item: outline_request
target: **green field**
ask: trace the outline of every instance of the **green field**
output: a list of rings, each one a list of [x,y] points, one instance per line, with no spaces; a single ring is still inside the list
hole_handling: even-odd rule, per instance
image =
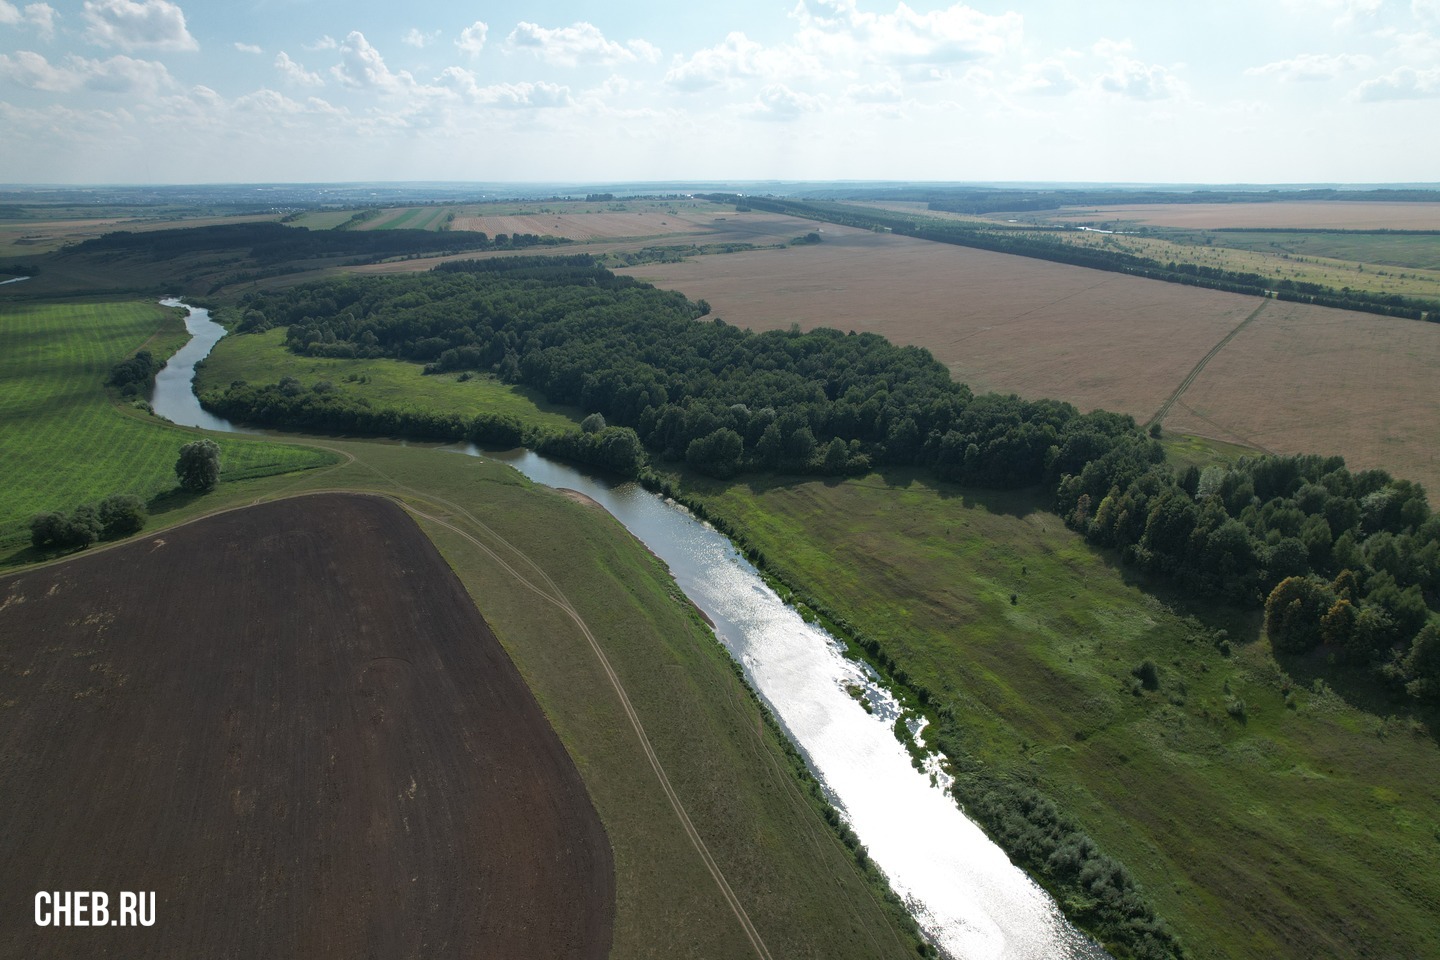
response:
[[[186,340],[181,312],[145,302],[0,306],[0,461],[5,464],[6,499],[0,509],[0,552],[8,553],[28,540],[27,522],[34,514],[92,502],[112,493],[132,493],[149,501],[176,488],[174,465],[180,446],[199,437],[201,432],[166,424],[125,403],[111,401],[103,384],[112,365],[145,346],[158,357],[166,356]],[[225,481],[230,483],[332,463],[334,456],[297,446],[226,437],[220,439]]]
[[[306,228],[312,230],[327,230],[332,229],[349,220],[353,215],[353,211],[347,210],[340,211],[334,210],[314,210],[304,212],[293,220],[285,221],[294,226]]]
[[[296,378],[308,387],[322,380],[331,382],[338,392],[365,398],[376,406],[457,412],[469,418],[481,413],[513,416],[524,424],[562,431],[578,427],[579,411],[550,404],[532,390],[502,383],[492,377],[478,376],[462,381],[455,372],[425,377],[420,364],[385,358],[362,360],[305,357],[284,349],[284,329],[275,329],[261,333],[229,336],[219,342],[197,374],[197,392],[223,391],[235,379],[256,383],[273,383],[288,375]]]
[[[416,207],[387,209],[378,217],[362,228],[372,230],[413,229],[424,230],[439,229],[439,225],[444,222],[444,216],[457,208],[453,207],[429,205]]]
[[[1440,750],[1425,723],[1388,705],[1369,706],[1364,690],[1331,691],[1324,662],[1276,662],[1259,631],[1258,614],[1167,602],[1069,530],[1033,496],[961,489],[897,472],[858,480],[687,484],[714,513],[740,528],[782,579],[877,639],[910,677],[956,711],[965,767],[1045,792],[1140,880],[1150,900],[1197,957],[1344,957],[1433,956],[1440,952],[1440,780]],[[1148,659],[1159,666],[1159,690],[1140,690],[1131,670]],[[1230,655],[1215,641],[1217,628],[1229,632]],[[1230,711],[1243,700],[1243,720]]]
[[[1302,257],[1316,257],[1403,268],[1411,268],[1440,271],[1440,235],[1349,231],[1305,232],[1277,231],[1224,231],[1205,231],[1198,242],[1208,242],[1231,248]]]

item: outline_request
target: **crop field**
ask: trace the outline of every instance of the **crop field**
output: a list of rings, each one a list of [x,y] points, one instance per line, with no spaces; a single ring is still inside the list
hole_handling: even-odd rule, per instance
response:
[[[73,218],[0,220],[0,258],[25,257],[48,253],[67,245],[100,236],[113,231],[143,232],[153,230],[173,229],[178,226],[200,226],[233,223],[273,221],[279,219],[277,215],[264,214],[248,216],[209,217],[149,217]]]
[[[351,210],[310,210],[301,214],[293,220],[287,221],[291,225],[312,230],[327,230],[332,229],[349,220],[355,213]]]
[[[6,498],[0,508],[0,548],[7,552],[28,539],[27,521],[38,512],[70,509],[113,493],[131,493],[149,501],[176,488],[174,465],[180,446],[199,437],[198,431],[172,426],[132,408],[112,404],[103,384],[113,364],[146,346],[158,357],[166,356],[186,340],[179,312],[146,302],[0,306],[0,462],[4,462]],[[331,455],[297,446],[226,437],[220,439],[225,481],[237,481],[333,463]]]
[[[1340,454],[1358,468],[1379,467],[1440,490],[1440,459],[1435,442],[1440,402],[1428,385],[1440,380],[1440,324],[1395,319],[1223,293],[1025,258],[898,237],[863,235],[821,245],[702,258],[679,264],[650,264],[622,271],[709,302],[715,316],[756,330],[825,327],[882,334],[893,341],[924,346],[972,389],[1067,400],[1083,410],[1099,408],[1128,413],[1145,423],[1185,386],[1165,416],[1163,427],[1278,452]],[[1253,320],[1215,355],[1187,387],[1185,381],[1211,351],[1253,314]]]
[[[756,330],[825,327],[882,334],[894,342],[925,346],[960,380],[977,389],[1069,400],[1084,410],[1100,407],[1146,418],[1155,411],[1201,356],[1257,307],[1259,300],[1053,263],[906,238],[859,233],[812,246],[702,258],[682,264],[651,264],[621,271],[707,301],[716,317]]]
[[[410,207],[388,208],[381,211],[380,215],[360,225],[357,229],[368,230],[410,229],[427,230],[439,230],[447,223],[446,217],[456,208],[447,206],[426,205]]]
[[[128,887],[156,892],[156,925],[128,932],[128,953],[175,958],[218,955],[353,957],[357,949],[385,956],[537,956],[602,960],[609,954],[616,886],[610,844],[573,763],[519,674],[445,561],[402,509],[387,499],[330,494],[232,511],[64,565],[0,581],[0,634],[6,637],[0,692],[8,717],[0,743],[0,812],[7,825],[0,849],[7,868],[0,901],[9,917],[27,915],[36,890],[94,890],[123,877]],[[73,956],[94,947],[93,933],[12,923],[0,935],[0,951],[11,956]]]
[[[781,578],[875,637],[908,673],[963,719],[957,741],[968,762],[1002,779],[1037,785],[1131,871],[1196,958],[1420,957],[1440,954],[1440,874],[1432,868],[1440,840],[1440,747],[1422,720],[1392,713],[1396,706],[1359,688],[1331,689],[1324,662],[1290,658],[1278,664],[1259,634],[1258,616],[1210,604],[1185,605],[1132,581],[1133,573],[1062,526],[1041,498],[960,488],[897,471],[843,482],[769,477],[723,486],[713,481],[686,481],[712,513],[739,525]],[[1159,690],[1140,690],[1130,671],[1147,658],[1160,666]],[[1237,698],[1247,705],[1243,723],[1228,711]],[[1229,631],[1230,648],[1215,643],[1215,629]]]
[[[1383,468],[1395,475],[1422,482],[1428,490],[1440,491],[1440,390],[1440,325],[1273,301],[1266,310],[1210,361],[1180,398],[1165,421],[1166,428],[1204,434],[1284,453],[1307,452],[1342,453],[1353,468]]]
[[[1041,215],[1048,221],[1077,223],[1114,223],[1202,229],[1225,227],[1250,228],[1296,228],[1362,230],[1385,229],[1408,230],[1440,230],[1440,203],[1414,202],[1328,201],[1277,201],[1258,203],[1139,204],[1126,206],[1068,207]],[[992,218],[1005,218],[1005,214],[995,214]]]
[[[1250,250],[1291,258],[1318,258],[1385,267],[1407,268],[1435,272],[1440,271],[1440,234],[1419,234],[1344,232],[1250,232],[1226,230],[1205,232],[1203,236],[1213,243],[1236,249]]]
[[[236,379],[257,383],[274,383],[287,376],[296,377],[306,388],[326,380],[341,394],[363,397],[378,407],[439,410],[458,413],[468,418],[480,413],[512,416],[524,423],[560,431],[575,429],[580,421],[579,411],[550,404],[532,390],[503,383],[491,376],[476,376],[462,381],[456,373],[425,376],[421,365],[397,359],[347,359],[306,357],[292,353],[284,348],[284,328],[261,333],[231,336],[221,339],[196,375],[197,393],[224,389]]]
[[[813,230],[850,233],[858,231],[762,211],[736,212],[733,207],[701,201],[620,201],[606,204],[562,203],[523,205],[497,204],[493,213],[486,207],[472,207],[478,214],[457,216],[452,229],[482,231],[490,235],[524,233],[564,237],[583,242],[632,239],[659,242],[672,237],[677,242],[713,243],[746,242],[757,244],[784,243]]]

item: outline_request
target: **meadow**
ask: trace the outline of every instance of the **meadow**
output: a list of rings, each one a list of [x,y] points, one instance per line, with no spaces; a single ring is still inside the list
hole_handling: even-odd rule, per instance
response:
[[[1170,598],[1067,530],[1033,493],[1002,494],[959,488],[898,471],[846,481],[759,479],[727,485],[690,478],[685,486],[710,512],[741,529],[781,580],[876,640],[913,682],[932,691],[932,710],[951,708],[958,720],[945,735],[962,774],[1039,789],[1130,870],[1193,957],[1422,956],[1440,951],[1440,877],[1430,867],[1440,847],[1440,790],[1433,776],[1440,750],[1425,721],[1355,688],[1331,689],[1324,662],[1276,660],[1259,634],[1259,615]],[[1133,671],[1147,659],[1158,666],[1158,690],[1144,690]]]
[[[582,415],[577,410],[548,403],[537,392],[504,383],[489,374],[469,377],[454,373],[424,376],[421,365],[391,358],[351,359],[305,357],[284,348],[284,328],[223,338],[197,371],[196,388],[200,395],[227,387],[236,380],[273,384],[285,376],[295,377],[307,388],[324,381],[341,394],[364,398],[377,407],[455,412],[469,418],[482,413],[515,417],[524,424],[560,431],[576,429]]]
[[[10,555],[29,539],[28,522],[35,513],[64,510],[117,493],[132,493],[152,503],[177,489],[173,467],[180,447],[202,435],[197,431],[170,425],[124,401],[111,399],[104,384],[112,365],[145,347],[158,357],[167,356],[185,341],[182,312],[143,302],[0,306],[0,460],[6,464],[6,497],[0,509],[0,554]],[[231,437],[216,438],[222,447],[223,481],[229,484],[332,463],[334,456],[298,446]]]

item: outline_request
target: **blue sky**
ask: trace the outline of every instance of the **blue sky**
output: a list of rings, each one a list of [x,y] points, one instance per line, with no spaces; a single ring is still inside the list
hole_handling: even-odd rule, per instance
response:
[[[621,5],[549,0],[521,4],[304,0],[0,0],[0,183],[121,183],[398,180],[577,181],[736,179],[1036,180],[1218,183],[1398,182],[1440,180],[1440,0],[1268,0],[904,3],[857,0],[748,0],[692,5],[635,0]]]

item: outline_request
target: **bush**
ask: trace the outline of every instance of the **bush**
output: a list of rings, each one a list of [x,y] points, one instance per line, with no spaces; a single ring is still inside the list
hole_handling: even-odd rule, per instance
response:
[[[1148,659],[1132,669],[1131,674],[1138,679],[1145,690],[1152,691],[1158,690],[1160,684],[1158,668],[1154,662]]]

